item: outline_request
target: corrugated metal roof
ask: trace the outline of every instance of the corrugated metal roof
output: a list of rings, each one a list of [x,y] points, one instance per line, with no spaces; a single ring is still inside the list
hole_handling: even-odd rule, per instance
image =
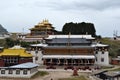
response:
[[[94,47],[108,47],[108,45],[97,43],[92,45]]]
[[[39,43],[41,44],[33,44],[30,46],[34,46],[37,47],[35,46],[41,47],[45,47],[49,45],[47,44]]]
[[[50,49],[55,48],[69,48],[69,49],[73,48],[77,49],[78,48],[88,48],[86,49],[90,48],[88,49],[94,49],[94,46],[89,45],[91,46],[81,46],[83,45],[79,46],[69,46],[65,45],[67,46],[63,46],[57,45],[59,46],[55,45],[57,46],[47,46],[43,48],[52,48]]]
[[[43,59],[52,59],[50,58],[59,59],[94,59],[96,57],[93,55],[43,55]]]
[[[47,39],[60,38],[81,38],[92,39],[96,39],[94,38],[90,35],[49,35],[48,38],[45,39]]]
[[[33,68],[39,66],[38,64],[33,64],[35,63],[28,62],[28,63],[19,64],[17,65],[11,66],[8,68]]]
[[[113,77],[120,76],[120,71],[110,71],[103,73],[110,77]]]
[[[89,41],[84,38],[53,38],[52,40],[48,42],[48,44],[52,43],[50,44],[55,43],[77,43],[86,44],[90,44],[92,42],[90,41]]]

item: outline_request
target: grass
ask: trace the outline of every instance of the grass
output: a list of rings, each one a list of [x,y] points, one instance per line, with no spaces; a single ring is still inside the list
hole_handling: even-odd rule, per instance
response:
[[[115,69],[109,70],[112,71],[120,71],[120,67]]]
[[[114,67],[112,66],[103,66],[100,68],[105,69],[112,69]]]
[[[37,73],[33,76],[31,77],[34,78],[35,78],[39,76],[44,76],[50,74],[48,72],[44,71],[38,71],[38,73]]]
[[[79,76],[78,77],[66,78],[62,78],[58,80],[88,80],[83,76]]]
[[[110,45],[109,46],[109,50],[111,58],[112,57],[116,57],[117,55],[120,51],[120,41],[118,40],[112,40],[108,38],[103,38],[99,40],[104,44]]]

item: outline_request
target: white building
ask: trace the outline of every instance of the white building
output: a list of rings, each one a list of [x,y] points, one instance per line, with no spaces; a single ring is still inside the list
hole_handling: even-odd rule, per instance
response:
[[[95,64],[100,65],[105,65],[105,66],[109,65],[109,50],[108,52],[109,47],[110,46],[98,43],[95,42],[95,38],[90,35],[50,35],[46,38],[45,39],[49,41],[50,40],[54,39],[55,38],[84,38],[88,40],[91,40],[93,42],[91,46],[95,47],[95,54],[92,56],[95,56],[96,60],[95,58]],[[42,53],[42,48],[48,46],[47,44],[33,44],[35,45],[31,45],[31,49],[30,52],[34,57],[33,56],[33,61],[34,63],[38,63],[42,64],[43,63],[42,59],[44,56]]]
[[[33,63],[42,64],[43,64],[42,58],[43,56],[42,51],[42,47],[48,46],[46,45],[48,44],[44,44],[40,43],[41,44],[35,44],[31,45],[31,50],[29,51],[33,56]]]
[[[29,78],[36,74],[38,71],[38,66],[40,65],[36,64],[33,64],[35,63],[27,62],[29,63],[25,63],[21,64],[8,67],[0,67],[0,77],[8,77],[21,78]]]
[[[110,46],[98,43],[94,43],[95,38],[90,35],[49,35],[49,37],[45,39],[61,38],[84,38],[88,40],[92,40],[93,42],[92,46],[95,47],[95,55],[94,56],[96,57],[95,64],[100,65],[108,66],[109,64],[109,50],[108,52],[109,47]]]
[[[0,39],[3,39],[11,37],[10,36],[10,34],[0,34]]]
[[[108,66],[109,64],[109,51],[108,50],[109,46],[107,45],[102,44],[98,43],[97,43],[92,46],[95,46],[95,58],[96,56],[95,64],[102,65],[100,66],[104,65],[102,66]]]

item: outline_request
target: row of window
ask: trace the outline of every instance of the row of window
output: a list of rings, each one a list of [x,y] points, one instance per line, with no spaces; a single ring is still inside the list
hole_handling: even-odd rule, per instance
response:
[[[104,58],[101,58],[101,62],[104,62]],[[96,62],[98,60],[96,57]]]
[[[108,49],[95,49],[95,51],[108,51]]]
[[[4,62],[7,63],[18,63],[18,59],[19,61],[18,57],[3,57]]]
[[[94,53],[98,54],[100,52],[97,51]],[[106,52],[103,51],[100,53],[104,54]]]
[[[9,70],[8,74],[13,74],[13,70],[11,70],[13,69]],[[23,70],[23,74],[27,75],[25,74],[27,74],[27,70],[25,70],[27,69]],[[5,70],[1,70],[1,74],[5,74]],[[20,70],[16,70],[16,74],[20,74]]]
[[[4,62],[9,63],[18,63],[18,59],[4,59]]]

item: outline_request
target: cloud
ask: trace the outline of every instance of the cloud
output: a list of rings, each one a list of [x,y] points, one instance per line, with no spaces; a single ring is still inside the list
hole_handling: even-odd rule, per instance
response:
[[[35,7],[40,7],[40,8],[42,7],[51,9],[60,10],[97,10],[99,11],[114,8],[120,7],[120,0],[58,0],[60,1],[56,0],[12,0],[8,1],[6,0],[2,0],[0,4],[0,8],[4,8],[15,7],[30,7],[28,8]]]
[[[93,0],[87,1],[89,0],[76,0],[64,1],[66,0],[57,1],[53,0],[55,1],[48,2],[48,4],[44,6],[49,7],[53,9],[60,10],[98,10],[99,11],[108,9],[120,7],[120,1],[118,0]]]
[[[22,30],[23,27],[27,27],[29,29],[40,21],[45,18],[49,19],[53,26],[59,29],[60,30],[64,24],[64,23],[69,22],[82,22],[80,21],[90,22],[94,23],[97,31],[100,35],[111,35],[114,29],[114,25],[119,26],[115,28],[119,30],[119,28],[120,22],[119,24],[120,16],[120,0],[1,0],[0,7],[0,12],[1,10],[0,17],[0,24],[3,24],[10,32],[14,31],[18,31]],[[105,30],[109,28],[107,27],[111,27],[109,30]],[[15,27],[16,29],[16,30],[14,29]]]

